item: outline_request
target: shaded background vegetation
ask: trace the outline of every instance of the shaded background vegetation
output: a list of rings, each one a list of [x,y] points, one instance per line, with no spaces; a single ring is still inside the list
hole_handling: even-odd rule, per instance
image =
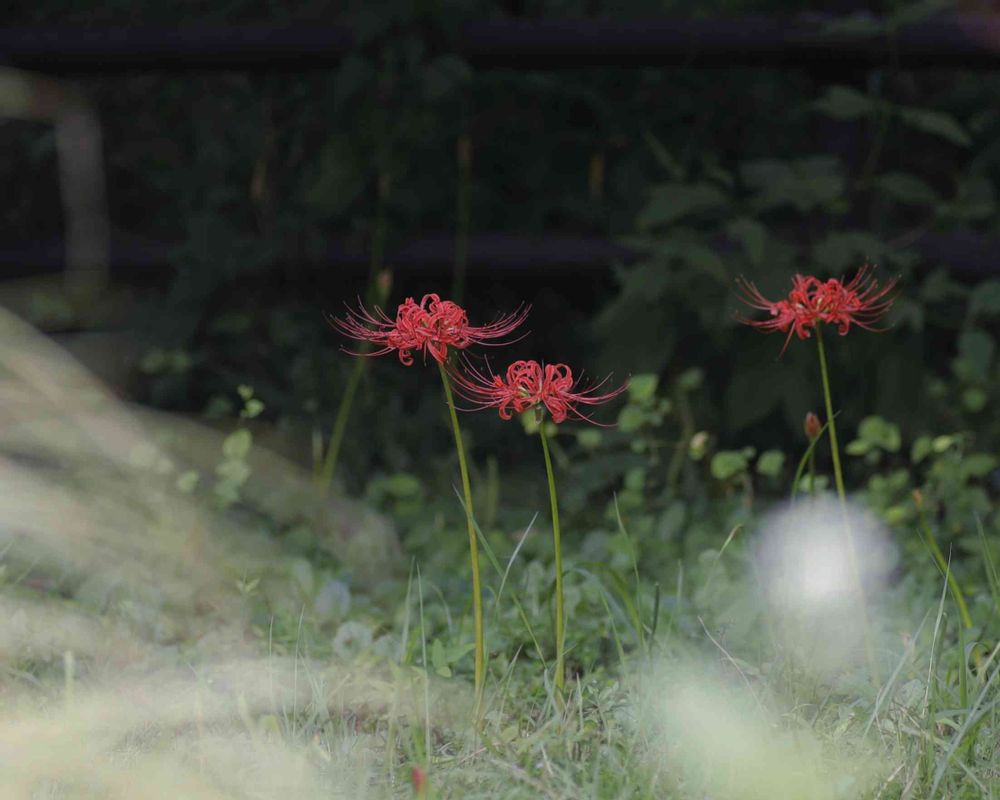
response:
[[[660,411],[631,409],[616,432],[567,436],[581,506],[592,493],[652,491],[665,509],[682,488],[730,493],[734,477],[773,492],[794,467],[804,414],[819,407],[812,343],[794,346],[778,361],[779,342],[739,327],[733,279],[742,273],[777,294],[796,270],[838,276],[870,261],[902,285],[889,331],[836,341],[836,390],[849,431],[866,415],[876,415],[883,447],[857,445],[855,484],[873,461],[906,472],[919,437],[968,433],[967,449],[994,453],[998,444],[996,342],[1000,281],[990,256],[998,219],[995,183],[1000,175],[1000,79],[992,72],[893,68],[813,71],[791,68],[670,68],[476,69],[448,50],[463,20],[781,14],[811,11],[808,4],[733,2],[697,5],[639,2],[611,6],[583,1],[425,4],[227,3],[204,15],[191,4],[109,3],[96,9],[45,1],[8,17],[8,24],[121,24],[345,22],[356,34],[356,46],[335,69],[304,72],[170,72],[81,76],[75,83],[98,110],[103,131],[116,283],[128,290],[108,318],[35,303],[36,320],[56,331],[116,327],[131,362],[125,392],[154,406],[220,418],[237,414],[236,385],[251,384],[267,407],[262,419],[291,435],[296,456],[308,462],[311,440],[328,434],[351,363],[322,317],[365,291],[371,251],[392,274],[391,305],[409,295],[452,291],[453,268],[447,243],[468,235],[564,236],[570,250],[608,239],[631,249],[585,272],[558,262],[500,267],[479,256],[470,259],[465,301],[477,319],[530,301],[532,337],[509,352],[571,362],[589,371],[659,375]],[[350,491],[361,492],[375,477],[414,474],[448,494],[447,435],[440,400],[420,367],[406,370],[387,358],[369,372],[355,409],[341,476]],[[0,130],[8,193],[3,212],[4,237],[15,242],[55,242],[62,230],[52,132],[43,124],[7,123]],[[483,415],[468,419],[480,466],[494,453],[509,473],[536,446]],[[427,233],[446,238],[441,262],[396,267],[400,246]],[[939,2],[871,8],[894,26],[954,9]],[[994,462],[985,461],[966,479],[976,487],[975,507],[988,508]],[[883,24],[852,4],[841,4],[841,24],[881,32]],[[789,459],[753,472],[755,456],[780,442]],[[748,444],[756,449],[731,469],[710,469],[713,453],[741,453]],[[885,491],[884,505],[902,507],[909,483],[898,480]]]

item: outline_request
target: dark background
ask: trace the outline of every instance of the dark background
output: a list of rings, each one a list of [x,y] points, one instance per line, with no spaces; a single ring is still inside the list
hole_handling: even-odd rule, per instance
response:
[[[696,369],[695,429],[710,431],[715,448],[800,436],[804,412],[819,407],[812,342],[794,344],[779,362],[780,341],[739,326],[733,280],[742,273],[778,295],[796,270],[833,277],[874,262],[881,278],[900,277],[900,293],[886,333],[859,333],[830,343],[844,420],[877,413],[899,425],[908,441],[923,433],[974,430],[983,449],[997,445],[995,338],[1000,282],[995,263],[1000,149],[1000,43],[989,8],[936,3],[870,5],[745,2],[699,4],[642,2],[344,3],[166,3],[41,3],[9,12],[0,35],[0,59],[10,66],[0,150],[7,194],[0,217],[0,248],[7,303],[91,358],[125,396],[166,409],[224,419],[236,414],[235,386],[250,383],[267,405],[264,422],[288,434],[289,452],[307,462],[309,435],[329,432],[351,363],[322,315],[367,292],[371,273],[391,272],[390,309],[408,295],[459,293],[475,321],[531,302],[530,337],[509,354],[565,361],[591,374],[655,372],[666,386]],[[373,435],[355,436],[344,455],[346,482],[357,490],[372,471],[412,469],[447,448],[439,402],[422,367],[405,370],[388,357],[366,375],[353,420],[379,419]],[[83,287],[66,278],[67,218],[55,120],[80,107],[98,121],[106,202],[94,201],[109,227],[107,258],[82,258]],[[493,451],[503,429],[480,416],[469,423],[481,453]],[[517,443],[503,449],[514,463]]]

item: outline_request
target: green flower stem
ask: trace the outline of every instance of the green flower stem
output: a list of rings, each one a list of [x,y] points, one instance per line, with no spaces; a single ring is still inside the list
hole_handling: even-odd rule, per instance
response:
[[[963,593],[950,567],[949,561],[945,557],[938,544],[924,512],[922,502],[918,502],[917,506],[919,522],[928,547],[939,568],[945,575],[950,590],[958,608],[963,626],[967,629],[971,629],[973,625]]]
[[[484,684],[484,637],[482,595],[480,577],[477,533],[474,518],[472,495],[466,456],[454,401],[451,383],[444,365],[439,362],[438,365],[449,410],[459,462],[465,504],[472,571],[475,650],[475,679],[476,715],[478,716]]]
[[[461,136],[457,144],[456,157],[458,169],[456,212],[457,223],[454,250],[454,271],[452,293],[452,299],[461,305],[465,289],[468,243],[470,229],[471,163],[471,142],[467,136]]]
[[[867,603],[858,565],[856,550],[848,513],[845,487],[839,451],[839,447],[826,358],[821,326],[817,325],[815,329],[818,349],[822,381],[836,486],[840,504],[850,567],[855,586],[862,624],[866,654],[873,682],[878,686],[880,679],[878,664],[875,655],[873,637],[867,607]]]
[[[325,497],[329,490],[344,437],[354,398],[363,376],[367,360],[363,357],[357,357],[345,388],[338,411],[334,426],[318,477],[317,482],[321,495]]]
[[[358,357],[346,384],[322,465],[316,477],[316,482],[323,498],[327,495],[334,473],[356,393],[366,368],[367,358]],[[386,202],[391,181],[387,173],[379,176],[375,223],[373,233],[366,296],[369,302],[384,303],[387,298],[390,280],[380,285],[379,276],[383,262],[387,231]],[[367,346],[362,346],[362,352],[366,352]]]
[[[556,603],[555,616],[556,660],[555,683],[557,689],[562,692],[564,684],[564,601],[562,577],[561,540],[558,506],[554,475],[547,434],[545,430],[545,419],[539,425],[547,475],[552,517],[555,564],[555,599]]]

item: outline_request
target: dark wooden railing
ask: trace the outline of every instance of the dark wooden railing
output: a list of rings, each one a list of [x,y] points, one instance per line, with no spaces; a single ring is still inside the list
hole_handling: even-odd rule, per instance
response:
[[[495,20],[463,23],[450,32],[425,31],[430,52],[453,52],[475,68],[554,69],[596,66],[785,67],[829,73],[875,68],[918,70],[943,68],[1000,69],[1000,15],[945,15],[897,26],[877,17],[855,16],[848,20],[812,15],[788,18],[752,17],[693,20],[675,19],[629,20]],[[155,70],[217,70],[266,71],[324,69],[333,66],[359,45],[353,32],[345,26],[300,23],[287,25],[82,27],[60,26],[0,28],[0,64],[52,74],[106,73]]]
[[[1000,15],[948,15],[897,26],[876,17],[854,16],[848,21],[824,17],[625,21],[599,20],[498,20],[461,24],[450,34],[427,32],[429,50],[455,53],[476,68],[553,69],[589,67],[763,67],[803,69],[834,79],[871,68],[1000,70]],[[331,68],[359,45],[350,29],[334,25],[287,25],[94,28],[66,27],[0,28],[0,65],[57,75],[110,74],[155,70],[295,71]],[[468,256],[470,270],[507,272],[596,270],[636,257],[626,247],[604,239],[575,236],[530,237],[488,232],[471,237]],[[971,234],[923,234],[911,244],[927,260],[973,276],[997,272],[998,242]],[[110,255],[111,273],[139,280],[169,271],[172,250],[168,245],[112,237]],[[54,271],[64,267],[63,242],[0,244],[0,270],[4,275]],[[404,271],[438,270],[452,263],[454,243],[449,235],[414,238],[388,254],[387,262]],[[351,272],[367,269],[368,257],[364,250],[336,240],[330,243],[321,263],[305,263],[305,267]]]

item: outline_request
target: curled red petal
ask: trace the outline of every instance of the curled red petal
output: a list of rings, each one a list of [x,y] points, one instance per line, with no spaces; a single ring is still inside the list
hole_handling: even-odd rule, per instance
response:
[[[872,325],[889,310],[893,300],[889,295],[898,281],[892,278],[885,286],[880,286],[869,265],[863,265],[850,281],[834,279],[823,281],[814,276],[795,274],[792,279],[792,287],[786,298],[772,302],[761,294],[754,284],[741,277],[736,280],[742,301],[752,308],[769,313],[769,318],[760,321],[737,316],[740,321],[766,332],[786,333],[782,356],[793,335],[801,339],[810,338],[812,329],[819,323],[834,325],[840,335],[846,335],[852,325],[872,331],[879,330]]]
[[[501,316],[488,325],[477,327],[470,325],[467,313],[461,306],[434,293],[429,293],[422,296],[419,302],[409,296],[397,308],[395,317],[391,319],[377,306],[370,312],[359,300],[357,308],[347,307],[347,314],[340,318],[328,317],[330,324],[345,336],[374,345],[377,349],[373,352],[351,353],[358,355],[382,355],[397,350],[402,364],[409,365],[413,363],[413,352],[422,352],[425,358],[429,355],[440,363],[446,363],[450,349],[463,350],[474,344],[502,345],[509,341],[492,341],[506,337],[525,321],[529,308],[523,305],[513,313]]]
[[[570,366],[561,363],[545,365],[533,360],[518,360],[509,365],[502,375],[481,372],[466,359],[461,369],[452,369],[451,373],[456,393],[473,405],[467,411],[497,408],[502,418],[511,419],[511,407],[516,412],[522,412],[534,407],[545,406],[554,422],[561,423],[570,417],[600,425],[577,408],[582,405],[597,405],[615,398],[627,388],[627,383],[609,392],[598,393],[607,382],[608,378],[594,385],[583,386],[574,377]]]

